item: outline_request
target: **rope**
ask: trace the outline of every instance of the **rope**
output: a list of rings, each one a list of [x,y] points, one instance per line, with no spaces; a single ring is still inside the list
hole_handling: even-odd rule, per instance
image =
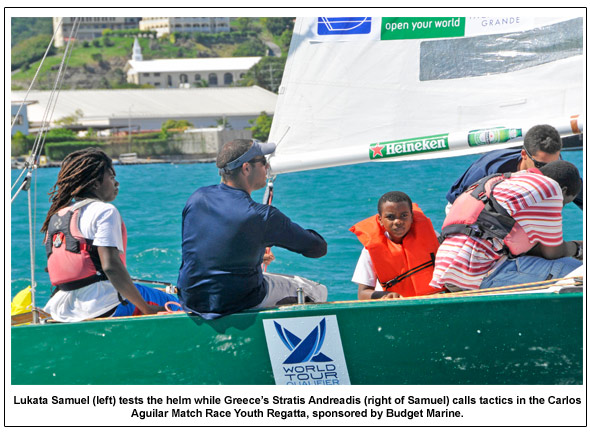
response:
[[[265,192],[265,197],[263,201],[264,204],[268,204],[270,206],[272,203],[274,191],[273,187],[273,183],[274,177],[273,179],[269,179],[267,185],[267,192]],[[271,253],[271,251],[270,247],[266,247],[265,251],[265,255],[267,255]],[[267,265],[263,263],[262,268],[263,272],[267,272]]]
[[[175,305],[181,308],[182,310],[182,306],[180,303],[173,301],[167,301],[164,306],[166,309],[167,313],[174,313],[179,311],[175,311],[171,310],[169,306]]]
[[[583,280],[583,276],[575,276],[577,277],[557,278],[543,281],[514,285],[510,285],[501,287],[471,290],[466,290],[447,293],[442,293],[412,297],[405,297],[404,299],[418,299],[441,298],[446,298],[483,295],[492,293],[503,294],[518,292],[524,292],[541,290],[550,287],[547,285],[554,285],[561,281],[568,281],[567,283],[563,283],[563,286],[575,284],[576,280]],[[380,300],[371,300],[375,302]]]
[[[543,289],[548,287],[548,285],[552,284],[554,285],[561,281],[566,280],[573,281],[574,285],[576,280],[583,280],[583,276],[578,276],[574,277],[556,278],[547,280],[522,284],[514,285],[509,285],[500,287],[490,288],[475,290],[467,290],[450,293],[453,294],[457,294],[488,293],[500,291],[512,292],[517,291],[523,291]],[[562,285],[566,285],[571,283],[565,283]]]

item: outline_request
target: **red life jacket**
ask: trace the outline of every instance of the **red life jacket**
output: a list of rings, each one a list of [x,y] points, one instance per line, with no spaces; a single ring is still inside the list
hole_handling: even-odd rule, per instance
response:
[[[62,208],[50,218],[48,229],[44,242],[48,259],[47,269],[49,273],[51,283],[60,290],[71,291],[101,281],[108,280],[102,268],[97,248],[93,244],[93,240],[85,238],[80,231],[79,227],[80,211],[81,207],[98,200],[86,199],[68,207]],[[125,254],[127,239],[126,228],[122,221],[122,232],[124,251],[120,256],[123,263],[126,263]]]
[[[443,290],[428,286],[432,279],[434,267],[434,258],[439,247],[439,243],[430,219],[426,217],[417,205],[413,203],[413,222],[410,230],[399,244],[390,240],[378,220],[378,215],[367,218],[351,227],[350,231],[356,234],[359,240],[368,251],[378,278],[384,290],[397,293],[405,297],[433,294]]]
[[[497,201],[494,197],[493,191],[496,186],[511,177],[511,173],[504,174],[494,174],[483,178],[470,187],[455,200],[442,226],[441,237],[445,238],[454,234],[463,234],[476,237],[488,241],[493,245],[494,240],[502,242],[503,246],[498,253],[516,256],[529,251],[535,244],[531,243],[525,231]],[[537,168],[532,168],[527,171],[542,174]]]

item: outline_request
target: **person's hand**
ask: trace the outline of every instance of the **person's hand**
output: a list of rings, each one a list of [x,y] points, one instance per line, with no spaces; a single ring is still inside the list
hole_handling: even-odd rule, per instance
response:
[[[263,256],[263,264],[267,266],[273,261],[275,260],[275,257],[273,253],[269,250],[267,254],[266,252]]]
[[[578,246],[580,246],[581,247],[579,256],[574,255],[573,257],[578,260],[583,261],[584,250],[583,247],[583,241],[573,241],[576,245],[576,250],[578,250]]]
[[[401,295],[397,293],[393,292],[388,292],[380,299],[394,299],[401,298]]]
[[[150,315],[157,314],[160,312],[167,312],[166,308],[163,306],[149,304],[145,310],[141,312],[145,315]]]

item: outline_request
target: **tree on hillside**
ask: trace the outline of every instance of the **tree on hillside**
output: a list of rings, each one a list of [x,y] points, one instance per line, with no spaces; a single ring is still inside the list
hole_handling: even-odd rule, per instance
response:
[[[273,92],[277,92],[281,81],[285,65],[286,58],[264,57],[260,61],[250,69],[240,81],[239,84],[243,86],[251,86],[256,85],[269,90]]]
[[[38,60],[42,59],[51,40],[51,35],[38,35],[22,41],[11,49],[11,70],[17,69],[26,64],[30,64]],[[56,50],[52,45],[48,51],[48,56],[55,54]]]
[[[273,35],[278,36],[287,30],[292,30],[294,25],[294,18],[286,17],[265,17],[260,20],[263,26]]]
[[[52,22],[52,17],[11,17],[11,47],[15,46],[21,42],[32,37],[40,35],[48,35],[50,39],[53,33]]]
[[[287,53],[289,48],[293,33],[293,29],[286,29],[280,36],[278,40],[279,45],[286,49]]]
[[[267,48],[259,39],[248,39],[248,40],[240,44],[233,53],[233,56],[263,56],[266,54]]]
[[[243,33],[247,32],[250,28],[252,22],[252,18],[250,17],[240,17],[235,20],[235,25],[238,31]]]

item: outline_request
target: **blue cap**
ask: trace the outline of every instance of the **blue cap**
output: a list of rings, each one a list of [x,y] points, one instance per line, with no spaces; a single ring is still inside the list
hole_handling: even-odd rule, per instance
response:
[[[276,148],[276,143],[261,143],[253,139],[253,143],[249,150],[242,155],[236,159],[228,163],[222,168],[219,169],[219,175],[229,174],[231,171],[240,167],[245,163],[249,161],[257,156],[261,156],[273,153]]]

